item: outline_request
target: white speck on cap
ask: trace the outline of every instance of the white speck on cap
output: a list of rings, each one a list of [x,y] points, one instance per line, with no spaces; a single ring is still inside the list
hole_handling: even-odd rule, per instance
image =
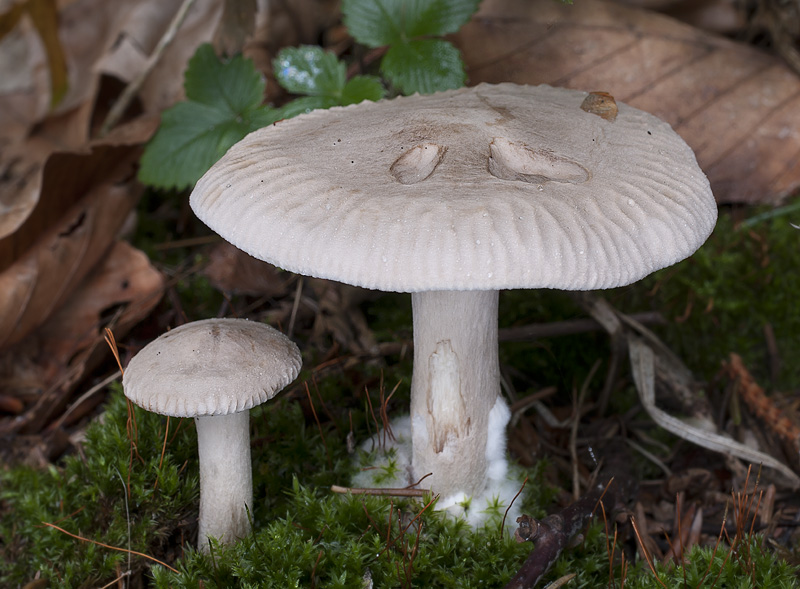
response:
[[[296,378],[301,366],[301,357],[297,346],[287,337],[270,326],[258,322],[241,319],[208,319],[185,324],[162,335],[146,346],[132,358],[124,372],[123,381],[124,393],[132,402],[152,412],[178,417],[192,417],[231,414],[249,409],[270,399]]]
[[[198,182],[189,200],[198,217],[228,241],[257,258],[298,273],[386,291],[481,290],[512,288],[550,288],[582,290],[622,286],[691,255],[705,240],[716,224],[717,208],[707,179],[699,168],[693,152],[668,124],[645,112],[618,102],[618,116],[613,122],[580,109],[587,93],[545,86],[481,85],[476,87],[316,111],[255,131],[229,150]],[[344,164],[359,161],[357,170]]]

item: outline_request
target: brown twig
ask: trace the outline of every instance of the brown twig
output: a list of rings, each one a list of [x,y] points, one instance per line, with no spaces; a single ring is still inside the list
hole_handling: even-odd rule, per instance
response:
[[[152,561],[164,567],[177,574],[180,572],[165,563],[155,558],[143,553],[127,549],[117,547],[109,545],[74,534],[67,531],[60,527],[48,522],[42,522],[43,525],[53,528],[73,538],[100,546],[106,548],[142,557]]]
[[[506,584],[506,589],[529,589],[536,586],[556,561],[569,543],[586,525],[591,520],[593,511],[604,490],[597,487],[556,514],[550,515],[539,521],[526,515],[516,518],[520,526],[514,535],[519,542],[529,541],[535,544],[535,548],[514,577]]]
[[[118,365],[119,369],[121,375],[124,375],[124,369],[123,369],[118,348],[113,332],[110,328],[106,327],[104,329],[104,339],[109,347]]]
[[[732,352],[729,361],[724,365],[725,369],[730,379],[738,384],[738,392],[740,397],[751,411],[757,417],[775,434],[788,442],[797,445],[800,440],[800,429],[791,420],[784,416],[771,398],[767,396],[763,388],[757,384],[745,366],[740,356]]]
[[[519,542],[530,541],[536,546],[518,572],[506,586],[506,589],[531,589],[541,580],[573,538],[589,523],[598,507],[613,514],[623,507],[623,501],[635,496],[637,484],[630,471],[630,461],[626,444],[619,440],[611,440],[602,449],[603,455],[601,461],[605,464],[600,480],[609,482],[604,485],[597,485],[579,499],[558,512],[539,520],[524,515],[517,519],[519,527],[514,536]]]
[[[167,445],[169,431],[170,419],[170,415],[166,416],[166,421],[165,430],[161,453],[158,468],[159,473],[156,479],[154,486],[154,491],[158,487],[160,472],[162,467],[166,449]]]
[[[143,69],[128,85],[119,96],[107,115],[101,127],[100,136],[105,136],[118,122],[147,78],[161,58],[164,52],[174,39],[187,14],[196,0],[184,0],[175,14],[166,31],[149,57]]]
[[[501,539],[505,528],[505,523],[507,515],[516,500],[522,492],[528,481],[530,477],[526,476],[526,477],[517,493],[509,504],[504,513],[500,528]]]
[[[315,420],[317,424],[326,454],[329,469],[333,471],[333,465],[331,455],[329,450],[327,444],[322,427],[315,408],[307,381],[304,384],[308,400]]]
[[[654,577],[662,587],[666,589],[666,585],[659,578],[655,569],[652,557],[647,549],[643,538],[640,532],[634,517],[632,515],[630,519],[635,534],[643,555]]]
[[[405,488],[409,489],[418,486],[423,480],[427,478],[433,474],[434,473],[430,472],[421,477],[418,481],[407,486]]]
[[[350,493],[356,495],[390,496],[407,497],[421,497],[430,492],[429,489],[392,488],[363,488],[347,487],[336,485],[331,485],[331,491],[337,493]]]
[[[571,335],[594,331],[599,331],[604,328],[597,320],[587,318],[540,324],[534,324],[516,327],[498,329],[498,340],[502,342],[519,341],[527,341],[549,337],[553,337]],[[666,322],[663,316],[657,312],[632,313],[629,317],[642,324],[662,324]]]

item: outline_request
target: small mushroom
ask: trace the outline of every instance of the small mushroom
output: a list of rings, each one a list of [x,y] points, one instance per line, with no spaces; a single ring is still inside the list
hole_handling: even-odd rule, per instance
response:
[[[195,418],[197,432],[200,473],[199,548],[208,551],[207,538],[214,537],[227,544],[248,534],[251,527],[247,512],[253,505],[252,470],[250,454],[249,409],[270,399],[296,378],[301,366],[301,357],[297,346],[284,335],[268,325],[241,319],[208,319],[182,325],[158,337],[132,358],[124,372],[123,381],[124,393],[130,400],[148,411],[170,416]]]
[[[476,87],[312,112],[254,132],[228,151],[198,182],[189,200],[198,217],[228,241],[253,256],[293,272],[379,290],[411,292],[414,329],[414,368],[410,394],[414,478],[432,471],[431,488],[442,495],[439,507],[482,492],[492,480],[505,476],[505,430],[509,410],[500,395],[497,330],[498,290],[514,288],[600,289],[626,285],[690,255],[704,242],[716,223],[717,209],[710,187],[691,150],[665,121],[621,103],[613,120],[582,110],[586,92],[542,86],[480,85]]]

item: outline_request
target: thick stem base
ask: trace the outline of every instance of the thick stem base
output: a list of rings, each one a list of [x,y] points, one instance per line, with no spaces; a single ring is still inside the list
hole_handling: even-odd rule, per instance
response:
[[[425,484],[445,498],[462,492],[469,496],[479,494],[485,486],[488,465],[487,448],[489,414],[499,397],[499,372],[497,327],[499,295],[497,291],[437,291],[412,294],[414,341],[414,362],[411,392],[411,409],[414,476],[418,478],[432,471]]]

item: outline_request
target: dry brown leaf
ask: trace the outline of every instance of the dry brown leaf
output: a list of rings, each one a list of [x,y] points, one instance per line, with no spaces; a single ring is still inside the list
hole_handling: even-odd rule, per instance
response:
[[[0,43],[0,238],[10,235],[26,220],[38,202],[44,165],[51,153],[86,150],[93,120],[98,118],[97,111],[106,111],[115,97],[97,97],[100,75],[104,73],[126,82],[141,71],[150,49],[156,44],[180,1],[142,0],[73,0],[61,3],[59,15],[59,35],[66,60],[70,89],[54,113],[49,110],[50,86],[46,56],[35,28],[26,16]],[[221,5],[219,0],[197,0],[176,37],[144,84],[140,96],[146,112],[158,113],[182,96],[182,76],[189,58],[199,44],[211,39]]]
[[[209,264],[204,268],[203,273],[215,288],[222,291],[253,296],[282,297],[287,295],[287,283],[290,275],[282,272],[272,265],[257,259],[240,250],[227,242],[221,242],[214,247],[209,254]]]
[[[35,208],[39,198],[44,164],[52,152],[83,149],[88,140],[97,75],[92,69],[94,62],[113,41],[116,19],[125,17],[126,5],[133,1],[109,3],[92,0],[79,0],[65,4],[60,14],[59,36],[66,59],[69,77],[69,90],[55,112],[49,112],[50,92],[46,57],[35,29],[25,17],[0,45],[0,80],[14,79],[12,84],[0,83],[0,238],[6,237],[18,229]]]
[[[583,0],[570,6],[549,0],[484,0],[477,15],[453,38],[464,54],[471,83],[510,81],[529,84],[545,83],[592,91],[606,91],[621,101],[650,112],[668,121],[696,152],[699,163],[709,177],[719,202],[776,203],[800,186],[800,81],[779,59],[744,44],[713,36],[661,15],[601,0]]]
[[[92,351],[101,343],[100,351],[104,354],[108,351],[103,339],[103,327],[111,321],[115,336],[121,338],[137,323],[146,317],[159,301],[163,292],[165,281],[163,276],[150,262],[146,255],[125,242],[115,242],[111,248],[82,284],[37,332],[35,337],[42,342],[41,356],[59,367],[70,366],[73,370],[76,364],[85,363]],[[119,307],[119,316],[110,312]]]
[[[138,199],[140,188],[132,179],[133,166],[139,155],[138,146],[99,144],[86,154],[54,154],[49,159],[43,175],[42,197],[31,215],[16,232],[0,241],[0,317],[0,348],[20,340],[42,323],[73,291],[106,251]],[[137,129],[141,133],[151,132],[146,125]],[[141,143],[135,133],[126,139]]]
[[[24,2],[13,4],[9,10],[0,15],[0,39],[17,26],[23,15],[27,15],[31,20],[47,56],[47,62],[51,92],[50,97],[50,106],[56,106],[64,96],[68,88],[66,61],[58,34],[58,25],[57,6],[55,0],[25,0]]]
[[[318,299],[319,309],[314,318],[311,340],[319,340],[324,334],[328,334],[345,349],[358,354],[376,354],[377,344],[374,334],[369,328],[365,317],[358,305],[374,296],[374,291],[323,279],[305,278]]]
[[[222,12],[222,0],[196,0],[187,14],[174,39],[166,49],[140,89],[139,96],[146,113],[157,113],[170,106],[183,97],[183,75],[189,60],[199,45],[211,41]],[[145,69],[148,59],[168,27],[183,0],[146,0],[139,2],[120,30],[115,47],[97,63],[96,70],[126,82],[133,80]]]
[[[55,114],[63,114],[93,99],[96,88],[97,73],[92,69],[95,63],[113,44],[121,24],[127,17],[136,0],[118,0],[112,3],[96,0],[75,0],[60,3],[58,36],[60,40],[68,75],[68,93],[59,104]],[[10,88],[4,85],[0,91],[0,122],[7,118],[17,120],[28,127],[43,120],[50,112],[50,86],[48,60],[35,27],[29,18],[23,18],[18,25],[3,42],[3,48],[13,48],[11,55],[6,59],[0,59],[0,80],[12,75],[15,82]],[[4,124],[1,133],[6,134]]]
[[[4,319],[0,327],[0,347],[4,347],[21,339],[44,322],[47,318],[81,282],[87,273],[103,254],[136,202],[138,195],[129,185],[117,186],[102,186],[92,191],[63,217],[62,222],[43,234],[34,246],[0,275],[0,314]]]
[[[223,11],[214,34],[214,45],[220,55],[231,56],[242,51],[246,41],[253,36],[258,8],[256,0],[223,0]]]
[[[739,0],[614,0],[618,3],[661,12],[687,23],[695,27],[722,34],[734,34],[742,31],[746,25],[745,18],[746,14],[744,3]]]

